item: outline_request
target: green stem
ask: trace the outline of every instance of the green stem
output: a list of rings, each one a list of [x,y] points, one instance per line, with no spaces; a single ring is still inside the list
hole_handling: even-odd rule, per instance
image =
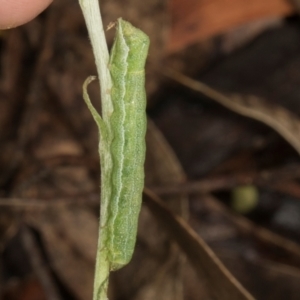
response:
[[[103,123],[97,122],[100,133],[100,140],[99,149],[101,168],[101,207],[99,233],[95,273],[94,285],[93,300],[107,300],[107,292],[110,267],[107,248],[105,246],[105,242],[107,239],[107,229],[105,225],[107,218],[107,207],[111,193],[111,188],[110,183],[112,160],[111,161],[110,145],[111,141],[109,140],[111,129],[109,119],[113,109],[110,95],[107,91],[111,90],[111,77],[108,67],[109,55],[104,32],[102,22],[98,0],[79,0],[80,5],[85,19],[94,54],[99,79],[101,95],[102,118]]]

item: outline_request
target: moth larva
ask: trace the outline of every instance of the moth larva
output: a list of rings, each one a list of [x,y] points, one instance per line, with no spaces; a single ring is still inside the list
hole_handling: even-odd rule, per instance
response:
[[[144,68],[149,46],[149,37],[141,31],[122,19],[118,19],[116,37],[111,52],[109,64],[109,68],[112,80],[111,97],[113,108],[108,124],[104,123],[92,105],[86,91],[87,84],[94,79],[88,78],[84,85],[84,98],[91,112],[99,127],[101,136],[105,135],[110,144],[110,148],[112,167],[110,185],[111,190],[109,199],[106,205],[107,215],[104,225],[106,232],[104,245],[107,249],[111,270],[116,270],[127,264],[132,256],[136,240],[138,217],[140,211],[144,181],[145,142],[146,122],[146,114],[145,73]]]
[[[113,84],[111,92],[111,96],[114,109],[111,118],[111,125],[113,137],[111,149],[113,163],[112,178],[112,193],[110,206],[111,214],[108,219],[108,224],[110,231],[109,242],[111,249],[110,253],[111,269],[117,269],[128,263],[131,259],[135,244],[136,239],[138,218],[141,204],[144,181],[145,142],[146,122],[146,114],[145,73],[144,68],[149,46],[149,38],[140,30],[134,27],[128,22],[119,19],[117,25],[117,31],[111,54],[109,67]]]

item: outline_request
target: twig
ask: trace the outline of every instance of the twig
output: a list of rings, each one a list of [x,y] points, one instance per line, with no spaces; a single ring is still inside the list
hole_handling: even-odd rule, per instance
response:
[[[99,80],[101,95],[102,120],[110,136],[110,118],[113,111],[111,96],[109,92],[112,85],[110,73],[108,68],[109,56],[107,45],[103,28],[98,0],[79,0],[80,5],[85,19],[94,54]],[[107,298],[108,281],[110,270],[110,263],[107,256],[107,248],[104,246],[107,238],[103,232],[100,235],[101,227],[106,223],[107,209],[108,203],[110,199],[110,177],[112,162],[109,138],[101,133],[99,149],[101,168],[101,207],[100,216],[99,235],[97,249],[93,297],[94,300],[106,300]]]

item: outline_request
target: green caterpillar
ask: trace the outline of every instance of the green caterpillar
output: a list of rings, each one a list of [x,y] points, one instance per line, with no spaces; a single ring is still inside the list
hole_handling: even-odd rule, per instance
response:
[[[111,96],[113,111],[107,125],[98,114],[92,105],[87,94],[86,89],[89,82],[95,78],[89,77],[84,84],[84,98],[99,127],[101,136],[106,135],[105,139],[109,141],[109,147],[111,155],[111,162],[110,199],[106,205],[107,215],[104,226],[107,231],[105,245],[108,251],[108,258],[111,270],[116,270],[127,264],[132,256],[136,240],[138,217],[140,211],[144,181],[145,142],[146,122],[146,112],[145,73],[144,68],[149,46],[149,39],[147,35],[124,20],[118,18],[116,37],[111,52],[109,64],[109,68],[112,80]]]

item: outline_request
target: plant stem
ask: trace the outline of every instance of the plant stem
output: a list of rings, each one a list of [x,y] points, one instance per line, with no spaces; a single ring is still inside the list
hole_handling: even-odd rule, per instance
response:
[[[99,79],[101,96],[102,118],[105,127],[98,123],[100,134],[99,150],[101,167],[101,207],[99,233],[94,283],[93,300],[107,300],[108,279],[109,279],[110,266],[108,258],[108,251],[105,246],[105,242],[107,239],[107,229],[106,222],[108,214],[107,207],[111,193],[110,179],[111,175],[112,163],[110,148],[111,141],[109,140],[111,130],[109,118],[113,110],[110,93],[106,92],[111,90],[111,77],[108,67],[109,59],[109,55],[104,32],[102,22],[98,0],[79,0],[80,5],[84,16],[92,46]]]

